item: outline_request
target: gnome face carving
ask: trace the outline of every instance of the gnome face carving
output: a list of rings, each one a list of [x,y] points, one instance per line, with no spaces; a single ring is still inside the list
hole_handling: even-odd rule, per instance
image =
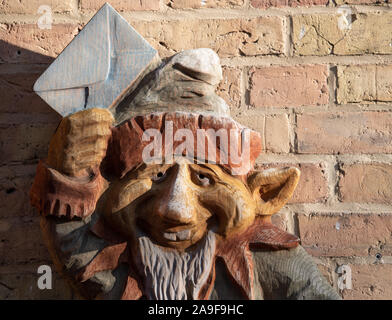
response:
[[[227,237],[245,230],[252,224],[257,214],[267,210],[267,217],[272,211],[277,211],[287,200],[293,191],[298,180],[299,172],[295,168],[271,172],[271,174],[256,173],[249,178],[251,185],[232,175],[219,165],[205,164],[196,164],[186,158],[178,158],[172,165],[143,165],[127,176],[111,185],[108,195],[108,200],[105,206],[105,215],[112,224],[130,238],[137,232],[144,232],[160,245],[183,250],[198,242],[209,230],[213,230],[218,236]],[[263,194],[264,200],[260,195],[260,188],[264,188]],[[267,193],[276,194],[271,197]]]
[[[251,224],[255,216],[255,203],[250,192],[243,183],[226,172],[217,165],[191,163],[187,158],[180,158],[170,165],[150,165],[139,168],[128,177],[117,182],[111,189],[105,212],[106,216],[130,236],[136,232],[133,228],[138,228],[149,235],[157,244],[178,249],[185,249],[199,241],[206,233],[208,229],[225,236],[233,232],[243,230]]]
[[[295,168],[273,169],[255,172],[254,164],[262,149],[260,134],[237,123],[229,116],[229,106],[214,92],[223,75],[218,56],[210,49],[185,50],[162,62],[151,47],[106,3],[99,12],[36,83],[35,91],[64,116],[51,140],[47,159],[40,161],[30,195],[31,204],[41,213],[41,228],[46,242],[58,270],[68,278],[82,297],[92,299],[219,299],[308,298],[312,299],[339,298],[320,276],[316,266],[300,247],[298,238],[271,225],[270,216],[279,211],[292,195],[299,180],[299,170]],[[66,69],[76,73],[73,80],[69,73],[63,80],[56,72]],[[105,34],[108,41],[97,41],[96,33],[119,32],[114,35]],[[86,54],[86,60],[79,59],[81,49],[97,54]],[[114,55],[117,63],[108,63]],[[103,50],[96,50],[102,42]]]
[[[215,258],[220,255],[225,259],[232,254],[230,250],[230,240],[245,246],[242,253],[246,253],[249,248],[248,239],[254,241],[255,245],[266,240],[273,242],[283,236],[273,228],[266,233],[267,238],[260,237],[259,223],[270,225],[269,217],[283,206],[291,196],[298,182],[299,170],[294,168],[260,171],[250,171],[244,175],[233,175],[229,168],[234,167],[230,151],[224,164],[210,163],[187,152],[183,155],[173,154],[172,160],[159,163],[144,163],[140,157],[145,146],[142,138],[146,128],[158,127],[165,133],[161,119],[172,119],[176,130],[189,130],[189,135],[201,133],[190,124],[197,123],[201,129],[212,123],[211,127],[242,132],[243,128],[230,119],[184,113],[155,114],[133,118],[119,126],[111,126],[112,120],[110,112],[102,109],[91,109],[76,113],[63,119],[51,141],[47,160],[40,162],[31,192],[31,201],[43,215],[43,230],[57,265],[70,265],[70,272],[79,285],[98,281],[95,277],[108,270],[116,270],[123,261],[136,269],[129,272],[130,283],[140,276],[141,288],[126,284],[122,298],[138,298],[142,292],[150,299],[196,299],[209,297],[213,283]],[[250,269],[233,270],[233,275],[242,275],[236,280],[244,287],[249,298],[253,297],[250,272],[252,263],[249,257],[244,262]],[[250,167],[259,153],[259,135],[253,132],[249,135],[254,152],[250,152]],[[95,236],[106,241],[102,251],[97,245],[86,252],[85,245],[93,241]],[[282,245],[294,246],[298,243],[295,237],[283,235],[288,242]],[[158,275],[168,271],[169,282],[161,284]],[[212,144],[217,150],[211,154],[219,154],[224,147],[222,142]],[[186,271],[170,273],[171,262]],[[170,149],[175,153],[182,141],[175,141]],[[204,135],[206,145],[211,145],[210,136]],[[71,219],[68,227],[63,218]],[[208,159],[210,154],[208,150],[203,159]],[[63,227],[70,231],[64,235]],[[75,223],[75,219],[80,219],[81,224]],[[227,261],[228,266],[236,265]]]

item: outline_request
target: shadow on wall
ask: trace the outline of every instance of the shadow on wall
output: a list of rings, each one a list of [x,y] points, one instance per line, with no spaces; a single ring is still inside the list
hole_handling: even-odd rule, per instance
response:
[[[53,110],[37,95],[33,91],[33,86],[36,80],[53,60],[53,58],[41,55],[6,43],[0,40],[0,94],[1,98],[0,105],[0,111],[1,115],[0,120],[0,138],[0,165],[9,164],[16,162],[19,163],[33,162],[46,155],[47,147],[51,135],[61,119],[61,117]]]
[[[61,119],[60,115],[50,108],[32,89],[35,82],[42,73],[54,59],[10,44],[0,40],[0,300],[7,299],[72,299],[72,293],[62,279],[56,274],[46,247],[43,242],[39,225],[39,214],[30,206],[29,197],[29,191],[33,181],[38,160],[46,157],[50,139]],[[37,286],[37,268],[44,263],[52,266],[53,274],[53,290],[40,290]]]

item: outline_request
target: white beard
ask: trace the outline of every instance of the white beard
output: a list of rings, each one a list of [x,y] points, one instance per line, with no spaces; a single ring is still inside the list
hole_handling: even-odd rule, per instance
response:
[[[215,254],[216,244],[215,234],[210,231],[196,246],[191,252],[179,252],[174,249],[169,249],[163,248],[155,244],[145,235],[138,237],[138,252],[136,262],[139,273],[144,279],[144,292],[148,299],[153,300],[175,300],[198,299],[199,293],[201,289],[206,282],[213,266]]]

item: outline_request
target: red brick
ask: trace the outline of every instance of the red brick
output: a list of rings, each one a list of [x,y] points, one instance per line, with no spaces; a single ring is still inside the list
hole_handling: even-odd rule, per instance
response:
[[[390,4],[390,0],[335,0],[335,1],[337,5],[348,4],[358,5],[361,4],[385,4],[387,5],[388,1]]]
[[[250,104],[255,107],[290,107],[314,105],[322,105],[328,103],[328,88],[327,84],[328,70],[326,66],[322,65],[305,65],[301,66],[278,66],[255,68],[251,69],[251,79]]]
[[[41,233],[39,219],[38,215],[37,217],[26,217],[8,218],[0,219],[0,265],[15,264],[41,262],[50,262],[50,256],[42,238]]]
[[[8,218],[22,216],[37,216],[37,211],[30,206],[29,192],[36,172],[36,164],[33,165],[9,165],[0,167],[0,218]]]
[[[228,67],[223,67],[223,79],[219,84],[217,90],[217,94],[224,99],[231,109],[236,109],[240,107],[241,101],[241,70],[239,69]]]
[[[298,152],[307,154],[312,153],[333,154],[346,153],[350,154],[357,153],[392,153],[392,113],[386,112],[322,112],[320,113],[297,115],[297,128]]]
[[[392,300],[392,265],[390,264],[352,265],[350,264],[352,280],[352,290],[344,289],[342,295],[345,300]]]
[[[374,163],[372,164],[364,164],[342,165],[343,174],[341,176],[339,184],[341,199],[343,202],[372,203],[377,203],[392,204],[392,165],[386,164],[378,164]]]
[[[290,126],[287,114],[281,114],[279,115],[272,115],[266,116],[265,125],[265,148],[266,152],[277,153],[290,153]]]
[[[284,54],[284,20],[280,17],[274,16],[244,19],[208,19],[204,20],[196,19],[183,19],[175,21],[129,21],[132,25],[153,47],[157,49],[161,57],[167,57],[186,49],[203,48],[210,48],[217,52],[220,57],[246,56],[269,55],[280,55]]]
[[[10,125],[6,124],[0,124],[0,164],[6,164],[15,161],[21,161],[42,159],[46,157],[50,139],[54,132],[59,122],[54,122],[52,123],[42,124],[32,123],[30,124],[26,123]]]
[[[272,168],[292,167],[296,167],[300,169],[301,173],[300,179],[296,189],[291,200],[287,203],[291,204],[300,203],[314,203],[325,202],[328,196],[328,188],[327,179],[325,175],[325,169],[323,163],[314,164],[308,163],[297,164],[299,163],[277,163],[275,164],[258,164],[256,167],[257,170]]]
[[[328,2],[328,0],[251,0],[251,5],[256,8],[265,9],[271,7],[283,7],[287,6],[292,7],[309,6],[320,5],[326,5]]]
[[[35,14],[39,15],[38,10],[40,6],[45,5],[49,6],[53,14],[54,13],[62,13],[71,11],[76,8],[74,5],[74,0],[3,0],[0,4],[0,14]]]
[[[207,0],[203,1],[199,0],[166,0],[166,5],[174,9],[185,9],[208,8],[236,8],[240,7],[244,5],[244,0]]]
[[[258,131],[261,135],[263,140],[264,133],[265,121],[265,115],[261,114],[249,114],[245,112],[241,113],[232,115],[233,119],[238,122],[244,125],[253,130]],[[265,148],[265,145],[261,147]]]
[[[35,24],[25,24],[23,25],[17,24],[11,25],[0,25],[0,38],[2,41],[0,48],[0,62],[21,63],[49,63],[53,61],[53,58],[57,57],[62,50],[68,45],[78,32],[78,26],[69,24],[53,24],[51,29],[41,29]]]
[[[160,0],[111,0],[110,3],[111,6],[118,11],[130,11],[151,10],[159,10],[159,4]],[[81,10],[91,10],[96,11],[102,7],[107,1],[105,0],[81,0],[80,4]]]
[[[309,253],[315,256],[366,256],[380,253],[383,255],[392,255],[392,215],[370,214],[363,215],[359,214],[336,214],[326,215],[298,215],[300,237],[301,237],[302,244]]]
[[[20,273],[0,274],[0,300],[51,300],[72,299],[73,295],[71,289],[66,280],[57,275],[55,269],[51,265],[52,271],[52,289],[48,290],[42,290],[37,287],[37,282],[40,275],[37,273],[38,267],[34,266],[29,273]],[[18,266],[14,266],[14,268],[18,268]]]

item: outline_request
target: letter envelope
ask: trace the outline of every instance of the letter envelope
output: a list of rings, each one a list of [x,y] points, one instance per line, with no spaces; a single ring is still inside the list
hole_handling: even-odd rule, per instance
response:
[[[40,77],[34,85],[34,91],[42,98],[55,110],[63,116],[85,109],[94,107],[109,108],[118,98],[122,96],[139,75],[152,61],[157,55],[157,51],[120,16],[110,5],[106,3]]]

